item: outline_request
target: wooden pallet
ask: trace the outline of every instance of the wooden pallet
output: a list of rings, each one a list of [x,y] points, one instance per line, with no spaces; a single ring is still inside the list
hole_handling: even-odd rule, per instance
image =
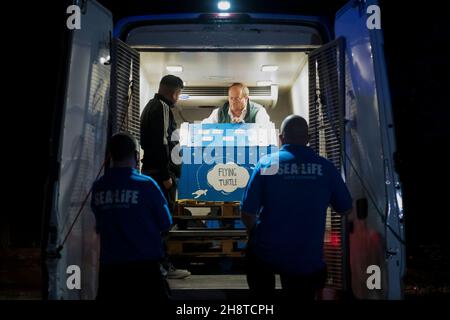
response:
[[[186,200],[181,200],[176,203],[175,211],[173,217],[174,224],[178,225],[180,229],[186,229],[200,227],[204,227],[205,229],[206,220],[214,220],[219,221],[220,229],[230,229],[234,228],[236,220],[240,220],[240,202],[221,202]],[[195,213],[199,209],[205,209],[209,212]]]
[[[207,201],[185,200],[177,200],[173,216],[174,222],[179,226],[179,230],[173,230],[169,232],[168,247],[168,254],[177,256],[214,257],[242,257],[246,241],[246,235],[245,230],[232,228],[227,230],[221,229],[197,228],[186,228],[186,222],[213,220],[231,221],[240,219],[240,202]],[[190,209],[192,208],[219,208],[218,213],[211,215],[192,215]],[[241,249],[237,246],[241,243]]]
[[[175,205],[175,208],[173,216],[176,217],[187,217],[186,213],[189,208],[220,208],[220,214],[219,216],[223,218],[228,217],[228,218],[233,217],[239,218],[240,214],[240,202],[238,201],[231,202],[215,201],[207,201],[185,200],[178,200]],[[197,217],[200,219],[203,217]]]
[[[187,240],[171,240],[167,242],[167,250],[169,255],[176,256],[187,256],[200,258],[205,257],[244,257],[244,249],[246,245],[246,240],[230,239],[223,239],[219,240],[209,239],[189,239]]]

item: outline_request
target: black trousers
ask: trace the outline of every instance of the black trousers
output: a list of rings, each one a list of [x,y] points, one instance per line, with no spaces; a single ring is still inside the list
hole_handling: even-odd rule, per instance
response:
[[[167,282],[161,274],[159,262],[151,261],[145,261],[141,262],[137,262],[117,264],[101,264],[99,271],[99,282],[97,300],[144,300],[150,303],[167,303],[169,300],[170,290]]]
[[[168,203],[169,209],[172,215],[174,211],[175,205],[176,183],[176,178],[174,174],[170,172],[170,175],[172,179],[173,184],[170,189],[166,189],[162,181],[164,181],[158,173],[155,173],[150,170],[143,169],[142,174],[149,176],[154,179],[160,188],[164,195]],[[161,262],[162,266],[167,270],[169,268],[170,264],[169,258],[167,254],[167,244],[168,232],[164,232],[161,234],[162,238],[162,242],[164,250],[164,256]]]
[[[314,300],[319,292],[325,285],[327,276],[327,272],[326,268],[312,274],[304,275],[298,275],[279,272],[255,255],[250,246],[248,246],[246,252],[246,261],[245,265],[246,269],[247,281],[250,291],[250,298],[259,301],[270,300],[274,300],[278,299],[275,289],[275,275],[279,273],[282,287],[282,296],[284,301],[303,301]]]

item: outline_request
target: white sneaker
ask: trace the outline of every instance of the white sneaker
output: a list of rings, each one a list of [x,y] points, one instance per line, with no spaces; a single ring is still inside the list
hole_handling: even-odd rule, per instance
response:
[[[188,270],[180,269],[176,269],[172,264],[167,271],[167,278],[172,279],[183,279],[191,275],[191,274]]]
[[[161,275],[165,278],[167,278],[168,272],[162,265],[161,263],[160,268]]]

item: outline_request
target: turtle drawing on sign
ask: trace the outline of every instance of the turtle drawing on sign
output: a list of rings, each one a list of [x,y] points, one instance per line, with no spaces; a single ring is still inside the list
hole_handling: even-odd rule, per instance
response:
[[[198,190],[192,193],[192,195],[196,196],[193,198],[197,199],[203,195],[207,195],[206,194],[208,190],[206,189],[202,190]]]

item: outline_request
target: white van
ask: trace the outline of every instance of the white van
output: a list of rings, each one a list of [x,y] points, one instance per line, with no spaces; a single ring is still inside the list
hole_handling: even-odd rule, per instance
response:
[[[120,130],[127,130],[139,137],[139,113],[155,93],[161,76],[171,73],[179,76],[187,83],[175,113],[178,123],[200,121],[209,115],[213,108],[219,107],[227,99],[227,87],[234,82],[244,82],[250,87],[250,98],[264,105],[277,128],[285,116],[294,113],[307,118],[311,131],[311,147],[334,163],[341,171],[356,202],[354,213],[344,218],[329,212],[326,225],[325,254],[329,271],[327,288],[336,292],[335,297],[353,296],[362,299],[399,299],[403,298],[402,281],[405,271],[405,248],[401,186],[393,165],[393,157],[396,149],[388,83],[384,58],[382,30],[370,28],[369,18],[376,13],[376,1],[351,1],[337,12],[333,26],[324,17],[274,14],[172,14],[128,17],[113,25],[113,16],[94,0],[83,2],[80,30],[71,31],[70,46],[63,104],[57,114],[54,138],[57,146],[56,171],[48,183],[46,260],[48,272],[47,286],[50,299],[94,299],[96,294],[99,245],[89,204],[90,188],[94,180],[103,173],[108,137]],[[67,286],[68,266],[78,265],[82,273],[80,290],[70,290]]]

